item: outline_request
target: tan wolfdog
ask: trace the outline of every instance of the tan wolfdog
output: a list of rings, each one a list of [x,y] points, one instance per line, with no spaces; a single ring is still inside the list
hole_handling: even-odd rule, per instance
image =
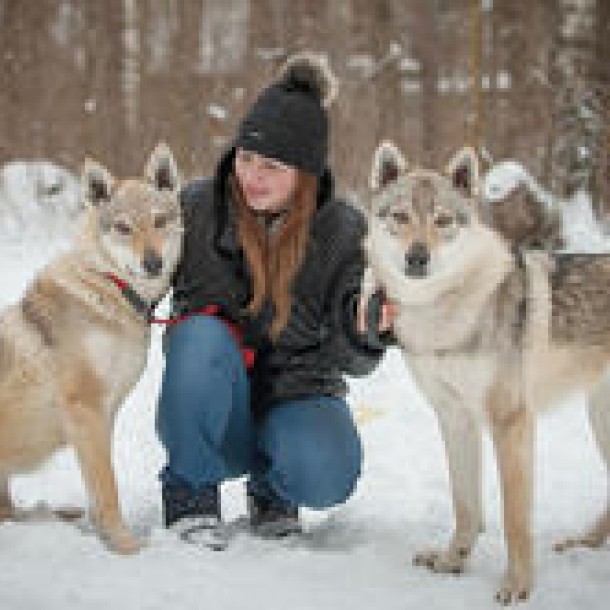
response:
[[[145,366],[150,334],[147,314],[168,289],[171,276],[181,252],[183,228],[178,199],[179,179],[176,165],[170,149],[161,143],[152,154],[142,179],[115,180],[105,168],[87,159],[82,176],[84,199],[88,207],[82,231],[73,249],[44,268],[27,289],[21,301],[7,309],[0,320],[0,518],[16,516],[9,494],[9,477],[33,470],[57,449],[69,444],[74,447],[90,499],[94,520],[109,548],[120,553],[136,552],[142,544],[127,528],[122,518],[111,460],[111,440],[114,416],[122,402],[137,382]]]
[[[419,553],[414,562],[438,572],[462,572],[482,526],[481,485],[481,423],[488,423],[495,443],[501,483],[508,567],[496,597],[503,604],[527,599],[533,584],[531,525],[533,486],[533,426],[536,413],[577,388],[588,392],[590,418],[603,459],[610,463],[610,382],[607,376],[610,348],[610,257],[539,252],[516,253],[509,241],[480,221],[476,189],[478,172],[476,155],[467,149],[457,154],[443,174],[411,167],[394,145],[384,142],[373,157],[370,227],[366,245],[370,267],[364,281],[365,294],[381,288],[396,305],[395,333],[411,371],[436,412],[446,449],[456,521],[454,536],[446,549]],[[594,526],[582,535],[556,545],[558,550],[577,545],[596,547],[602,545],[610,532],[610,511],[608,507]]]

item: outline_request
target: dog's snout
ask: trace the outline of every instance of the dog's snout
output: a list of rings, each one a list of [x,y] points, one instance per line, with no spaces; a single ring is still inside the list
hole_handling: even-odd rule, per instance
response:
[[[430,254],[426,245],[421,242],[414,243],[406,254],[405,259],[405,270],[407,275],[414,277],[423,277],[426,273],[428,264],[430,260]]]
[[[146,250],[143,257],[142,262],[142,266],[145,271],[151,276],[157,276],[160,274],[163,267],[163,260],[157,253],[152,250]]]

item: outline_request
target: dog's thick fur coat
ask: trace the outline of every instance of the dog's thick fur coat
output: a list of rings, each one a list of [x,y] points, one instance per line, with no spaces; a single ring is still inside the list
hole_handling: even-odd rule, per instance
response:
[[[141,544],[126,527],[122,519],[111,457],[111,439],[114,417],[122,402],[138,380],[145,366],[150,334],[148,321],[128,301],[118,287],[105,275],[110,273],[128,283],[146,303],[153,304],[168,290],[171,276],[181,251],[182,223],[177,195],[179,187],[177,170],[171,151],[164,145],[159,145],[152,154],[142,179],[115,180],[106,169],[92,161],[86,161],[82,177],[84,194],[88,208],[83,230],[75,247],[43,269],[27,289],[22,299],[5,311],[0,320],[0,518],[10,518],[16,515],[9,493],[10,476],[33,470],[56,450],[69,444],[74,447],[93,509],[93,516],[104,539],[113,550],[120,553],[135,552]]]
[[[436,412],[445,445],[452,487],[456,526],[453,538],[446,550],[418,553],[414,562],[440,572],[461,572],[482,528],[481,485],[481,423],[489,424],[495,445],[501,481],[508,568],[496,599],[505,604],[528,598],[533,584],[531,525],[533,486],[533,454],[534,418],[539,411],[570,392],[582,389],[588,392],[591,423],[604,460],[610,464],[610,380],[607,375],[610,356],[610,257],[526,251],[519,255],[507,236],[482,223],[478,209],[476,156],[470,149],[459,152],[443,174],[410,167],[394,145],[383,143],[375,153],[371,181],[372,191],[369,233],[366,244],[370,266],[364,281],[365,294],[381,288],[396,306],[395,333],[411,371]],[[576,545],[601,546],[610,532],[610,508],[606,509],[595,525],[583,535],[556,545],[559,550]]]

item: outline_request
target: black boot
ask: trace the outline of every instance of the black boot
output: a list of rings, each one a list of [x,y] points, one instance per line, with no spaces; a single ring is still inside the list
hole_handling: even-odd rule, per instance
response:
[[[254,485],[249,482],[247,486],[247,503],[250,526],[255,533],[266,538],[282,538],[292,534],[301,533],[302,529],[299,522],[298,507],[290,505],[277,496],[267,485]]]
[[[222,550],[227,547],[228,540],[226,528],[221,520],[220,493],[217,485],[204,485],[197,489],[193,488],[185,482],[173,480],[169,482],[164,482],[162,487],[163,517],[165,526],[178,534],[180,538],[188,542],[201,545],[216,550]]]

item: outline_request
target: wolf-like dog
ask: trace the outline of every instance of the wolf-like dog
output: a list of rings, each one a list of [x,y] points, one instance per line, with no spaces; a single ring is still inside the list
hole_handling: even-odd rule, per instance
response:
[[[9,477],[33,470],[56,450],[69,444],[74,447],[92,508],[92,515],[103,539],[111,550],[124,554],[136,552],[143,543],[130,532],[122,519],[111,459],[111,439],[115,414],[144,371],[151,330],[146,312],[168,291],[171,276],[181,254],[183,226],[178,199],[179,177],[173,154],[165,144],[158,144],[147,163],[143,178],[117,180],[100,164],[86,159],[82,174],[83,196],[87,208],[83,227],[72,249],[52,262],[37,275],[20,301],[8,308],[0,319],[0,520],[17,516],[9,494]]]
[[[502,492],[504,527],[508,556],[507,571],[495,598],[505,605],[527,599],[533,584],[531,525],[533,486],[533,443],[535,414],[576,388],[588,393],[590,418],[596,439],[606,464],[610,463],[610,381],[607,376],[610,350],[610,257],[529,251],[520,254],[510,241],[481,221],[477,191],[477,158],[472,150],[461,150],[441,173],[408,166],[407,160],[394,145],[386,141],[375,152],[371,177],[370,224],[365,244],[369,263],[363,286],[363,298],[380,289],[395,306],[394,332],[411,371],[438,417],[448,461],[455,516],[455,534],[446,549],[418,553],[413,562],[439,572],[462,573],[482,526],[481,485],[481,424],[488,423],[496,449]],[[599,547],[610,533],[610,507],[586,533],[558,544],[557,551],[576,545]]]

